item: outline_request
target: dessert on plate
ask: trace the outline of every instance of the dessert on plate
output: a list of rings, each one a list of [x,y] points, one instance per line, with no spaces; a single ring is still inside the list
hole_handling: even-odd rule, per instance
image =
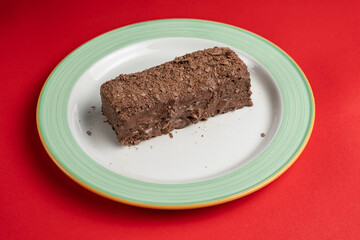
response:
[[[228,48],[213,47],[209,49],[201,50],[178,57],[173,60],[137,73],[127,74],[122,74],[112,80],[105,82],[101,87],[100,91],[102,103],[102,111],[117,135],[118,141],[124,145],[137,144],[144,140],[169,133],[175,129],[179,129],[216,115],[241,108],[245,106],[252,106],[250,75],[245,64],[234,51]]]

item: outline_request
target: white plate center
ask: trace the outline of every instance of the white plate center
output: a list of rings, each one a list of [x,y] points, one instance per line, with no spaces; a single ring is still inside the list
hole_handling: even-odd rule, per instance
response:
[[[162,183],[187,183],[211,179],[230,172],[241,167],[252,160],[264,150],[274,137],[280,125],[283,114],[283,106],[281,94],[276,82],[268,71],[257,61],[239,50],[232,48],[246,64],[251,75],[253,107],[248,107],[211,118],[206,121],[172,132],[174,137],[171,139],[168,134],[143,142],[136,146],[126,147],[117,142],[116,135],[108,124],[104,122],[105,118],[101,113],[100,87],[102,83],[114,78],[121,73],[131,73],[139,71],[161,64],[174,58],[197,50],[226,45],[205,39],[185,38],[162,38],[140,42],[120,49],[106,56],[93,65],[80,77],[72,90],[68,105],[68,120],[71,131],[80,146],[92,159],[110,170],[127,177],[149,182]],[[261,137],[261,133],[265,133],[265,137]]]

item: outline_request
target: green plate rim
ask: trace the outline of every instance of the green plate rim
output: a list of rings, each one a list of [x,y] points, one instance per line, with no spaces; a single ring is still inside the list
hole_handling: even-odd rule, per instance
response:
[[[163,19],[138,23],[119,28],[103,34],[87,42],[72,52],[59,63],[50,75],[44,85],[39,97],[36,116],[39,135],[44,146],[50,157],[59,168],[72,179],[84,187],[100,195],[119,202],[142,207],[164,209],[183,209],[210,206],[237,199],[261,188],[275,179],[288,169],[300,155],[309,140],[313,128],[315,117],[315,101],[309,82],[300,68],[291,57],[273,43],[249,31],[233,26],[212,21],[191,19]],[[225,175],[212,179],[193,183],[179,184],[162,184],[145,182],[122,176],[113,172],[97,163],[86,154],[77,143],[70,130],[67,119],[67,105],[72,88],[80,76],[94,63],[108,54],[122,47],[141,41],[164,37],[190,37],[208,39],[227,44],[244,52],[254,58],[266,67],[276,80],[282,94],[284,105],[284,116],[280,127],[276,135],[270,144],[259,156],[243,167]]]

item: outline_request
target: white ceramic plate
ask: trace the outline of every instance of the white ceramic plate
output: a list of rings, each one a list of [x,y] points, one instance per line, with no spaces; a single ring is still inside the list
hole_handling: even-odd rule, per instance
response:
[[[166,209],[182,209],[209,206],[229,201],[250,193],[264,186],[282,174],[297,158],[304,148],[309,138],[313,127],[315,110],[313,97],[309,83],[300,69],[292,59],[280,49],[268,41],[248,31],[228,25],[207,21],[184,19],[170,19],[140,23],[120,28],[102,35],[86,43],[74,51],[57,66],[46,82],[39,98],[37,117],[39,133],[44,146],[55,164],[73,180],[95,193],[117,201],[143,207]],[[143,70],[173,59],[184,54],[215,46],[226,46],[232,48],[247,65],[252,79],[252,97],[254,106],[248,107],[211,118],[206,121],[173,132],[173,139],[166,135],[142,142],[136,146],[125,147],[117,142],[115,134],[101,113],[100,85],[122,73],[130,73]],[[260,137],[263,132],[266,136]]]

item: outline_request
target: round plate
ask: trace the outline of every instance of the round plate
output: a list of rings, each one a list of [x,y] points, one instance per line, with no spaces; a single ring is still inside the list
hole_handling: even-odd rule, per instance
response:
[[[67,56],[54,70],[47,80],[39,97],[37,119],[39,134],[46,149],[53,161],[70,177],[81,185],[98,194],[120,202],[143,207],[165,209],[182,209],[209,206],[229,201],[250,193],[266,185],[280,175],[293,163],[303,150],[310,136],[314,121],[314,100],[308,81],[300,69],[290,57],[272,43],[254,34],[239,28],[214,22],[185,19],[168,19],[140,23],[117,29],[102,35],[86,43]],[[174,138],[165,135],[143,142],[136,146],[122,146],[117,142],[115,134],[100,111],[101,103],[99,91],[101,84],[122,73],[130,73],[140,71],[171,60],[175,57],[214,46],[224,46],[232,48],[247,65],[251,76],[254,106],[217,116],[206,121],[173,132]]]

